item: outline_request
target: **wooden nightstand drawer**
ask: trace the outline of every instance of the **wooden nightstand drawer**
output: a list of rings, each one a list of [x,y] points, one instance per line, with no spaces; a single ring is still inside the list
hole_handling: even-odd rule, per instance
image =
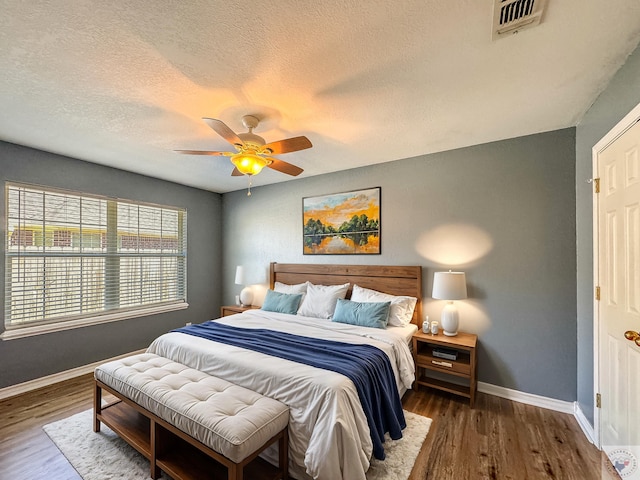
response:
[[[448,372],[454,372],[469,376],[471,370],[469,364],[466,365],[461,363],[445,359],[437,358],[433,358],[428,362],[426,362],[419,360],[418,363],[419,366],[430,366],[430,367]]]

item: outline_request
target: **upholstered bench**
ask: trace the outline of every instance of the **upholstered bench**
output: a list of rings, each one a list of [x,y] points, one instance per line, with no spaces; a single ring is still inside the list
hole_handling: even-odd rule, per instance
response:
[[[102,421],[150,460],[151,478],[158,478],[161,469],[174,478],[192,478],[189,469],[216,468],[206,463],[212,459],[226,467],[228,480],[254,479],[258,476],[250,473],[252,468],[260,473],[260,479],[270,467],[273,471],[263,478],[287,479],[288,447],[287,433],[289,408],[280,402],[157,355],[145,353],[104,364],[95,369],[94,431],[98,432]],[[274,467],[257,456],[275,441],[279,441],[279,469]],[[103,389],[116,396],[120,400],[107,406],[101,406]]]

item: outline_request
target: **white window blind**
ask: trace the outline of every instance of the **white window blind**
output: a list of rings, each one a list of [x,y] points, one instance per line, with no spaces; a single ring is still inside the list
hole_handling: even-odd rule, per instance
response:
[[[168,206],[151,205],[17,184],[7,184],[7,217],[5,260],[5,326],[7,330],[48,323],[68,321],[114,312],[140,309],[168,304],[186,302],[186,210]]]

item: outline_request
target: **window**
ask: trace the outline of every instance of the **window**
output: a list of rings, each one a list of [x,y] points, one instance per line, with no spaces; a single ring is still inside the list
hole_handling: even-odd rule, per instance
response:
[[[7,331],[38,325],[66,322],[125,312],[138,317],[141,311],[159,307],[186,304],[186,211],[175,207],[151,205],[82,194],[7,183],[7,221],[5,249],[5,326]]]

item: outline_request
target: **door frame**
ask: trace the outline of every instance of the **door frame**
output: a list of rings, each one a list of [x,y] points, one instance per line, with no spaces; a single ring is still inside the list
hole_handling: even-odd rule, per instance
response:
[[[595,194],[595,188],[592,195],[593,201],[593,285],[594,289],[593,298],[594,371],[594,440],[597,447],[601,450],[601,440],[600,409],[596,407],[595,400],[595,395],[602,391],[600,383],[599,365],[600,327],[599,302],[596,298],[595,293],[595,287],[599,285],[599,221],[599,196]],[[621,120],[599,141],[592,148],[592,173],[594,179],[598,177],[598,162],[599,154],[603,151],[640,120],[640,104],[638,104]]]

